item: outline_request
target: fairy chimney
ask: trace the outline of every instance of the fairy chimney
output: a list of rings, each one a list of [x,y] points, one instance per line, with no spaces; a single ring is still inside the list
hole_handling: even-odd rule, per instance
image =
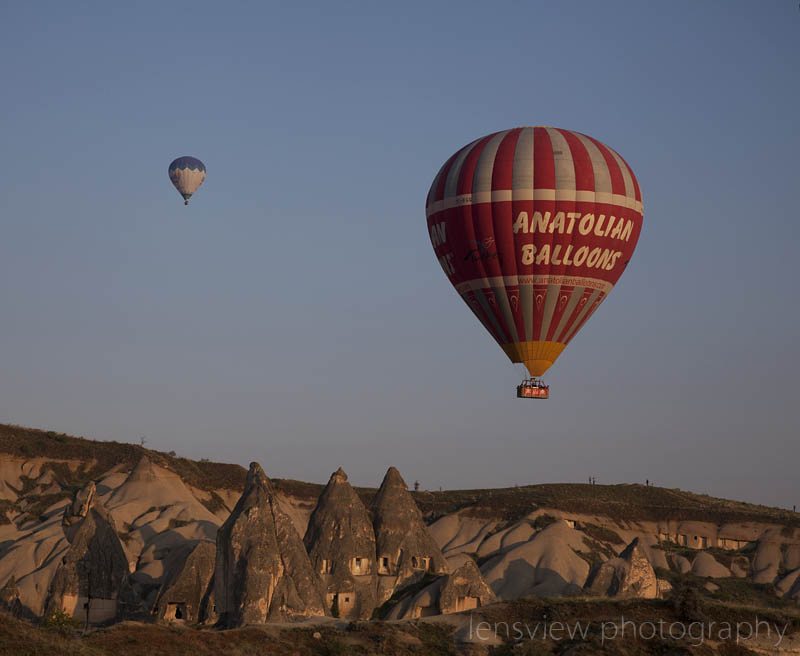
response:
[[[367,510],[350,484],[344,471],[340,467],[331,477],[322,493],[310,518],[304,541],[314,568],[321,578],[325,589],[327,606],[332,615],[345,619],[358,620],[369,620],[376,605],[376,552],[374,531]]]
[[[122,585],[129,573],[128,560],[118,536],[114,520],[96,501],[95,484],[91,482],[76,494],[72,504],[66,507],[62,520],[62,526],[70,545],[55,573],[49,587],[46,608],[48,614],[60,609],[81,621],[96,623],[112,620],[117,614],[117,599]]]
[[[391,596],[394,589],[423,578],[425,574],[439,575],[448,573],[446,561],[424,522],[422,515],[408,490],[407,486],[397,469],[390,466],[371,505],[376,542],[378,585],[378,604],[382,603]]]
[[[230,627],[296,617],[321,616],[326,614],[320,581],[312,566],[302,541],[290,518],[280,509],[271,484],[259,464],[254,462],[250,466],[244,491],[231,514],[217,533],[215,579],[214,594],[221,625]]]
[[[198,623],[215,619],[213,592],[213,578],[215,567],[215,543],[203,540],[187,544],[184,548],[174,550],[165,566],[166,570],[155,605],[155,611],[159,619],[165,621],[181,621],[191,623]]]
[[[451,613],[475,609],[497,601],[496,596],[483,578],[474,560],[469,556],[462,554],[449,561],[452,570],[450,574],[437,578],[434,582],[417,592],[409,595],[399,601],[390,611],[386,618],[392,620],[417,618],[431,615]]]
[[[639,538],[635,538],[620,555],[596,566],[591,572],[584,587],[591,594],[620,597],[656,598],[659,593],[659,585],[653,567],[650,562],[640,544]]]

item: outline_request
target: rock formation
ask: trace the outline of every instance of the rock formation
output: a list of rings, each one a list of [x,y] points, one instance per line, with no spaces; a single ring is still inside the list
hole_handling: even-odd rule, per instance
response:
[[[390,467],[371,505],[376,543],[377,571],[379,576],[378,605],[387,600],[396,588],[422,578],[426,573],[439,575],[447,573],[447,565],[440,549],[430,534],[421,514],[397,468]]]
[[[0,591],[0,603],[6,610],[10,609],[13,602],[19,598],[19,590],[17,585],[15,576],[12,574]]]
[[[215,579],[215,597],[221,625],[232,626],[264,622],[268,619],[325,615],[325,606],[319,578],[312,567],[302,541],[290,519],[278,506],[271,484],[259,464],[254,462],[250,466],[244,491],[231,514],[219,530],[217,536]]]
[[[775,582],[778,575],[783,556],[781,550],[781,544],[771,540],[759,540],[753,560],[752,564],[753,574],[753,582],[761,584]]]
[[[123,583],[129,574],[128,561],[118,536],[113,518],[99,505],[95,503],[95,484],[91,482],[76,494],[72,504],[66,507],[62,520],[62,526],[70,545],[50,583],[46,608],[48,614],[60,608],[79,620],[93,622],[103,622],[114,618],[117,613],[117,599]]]
[[[145,511],[156,508],[170,508],[171,516],[182,521],[204,521],[217,525],[220,520],[205,507],[199,501],[186,486],[183,481],[175,472],[155,464],[144,454],[122,483],[112,491],[104,502],[105,507],[120,521],[131,523]]]
[[[691,571],[691,564],[687,558],[682,555],[678,554],[672,554],[670,559],[674,568],[675,569],[682,574],[684,574]]]
[[[692,567],[691,572],[697,576],[705,578],[726,578],[731,576],[731,571],[715,559],[713,555],[707,552],[700,551],[695,557],[692,563]]]
[[[88,514],[94,502],[96,494],[96,488],[95,484],[92,480],[82,489],[75,494],[72,504],[65,509],[62,518],[62,527],[69,542],[73,541],[77,529]]]
[[[20,592],[16,582],[16,578],[13,574],[0,590],[0,606],[4,611],[9,612],[16,617],[24,616],[25,612],[20,600]]]
[[[496,601],[496,597],[481,575],[480,571],[472,558],[467,557],[461,565],[444,577],[439,600],[439,606],[441,613],[450,613],[484,606]]]
[[[636,537],[617,558],[613,558],[595,567],[590,574],[585,587],[587,591],[593,594],[617,597],[655,598],[659,596],[659,585],[653,568]]]
[[[498,600],[483,578],[472,557],[461,555],[447,561],[453,572],[439,578],[416,594],[401,601],[391,609],[386,619],[404,619],[422,617],[430,615],[451,613],[478,608]]]
[[[793,587],[786,593],[786,597],[793,599],[800,604],[800,577],[795,579]]]
[[[156,613],[159,619],[169,621],[175,620],[196,623],[217,620],[214,608],[213,583],[216,550],[213,542],[200,541],[172,554],[155,605]]]
[[[160,484],[159,477],[152,462],[146,455],[142,455],[135,466],[131,469],[124,482],[110,494],[107,504],[112,505],[117,505],[134,501],[147,494],[149,502],[151,494],[155,491],[153,487]]]
[[[312,565],[323,581],[327,605],[332,615],[345,619],[369,620],[376,605],[376,551],[375,536],[368,512],[350,484],[344,471],[340,467],[332,476],[319,498],[310,518],[304,540]]]
[[[481,493],[409,493],[399,473],[391,468],[367,513],[341,470],[334,474],[320,497],[321,486],[286,481],[273,486],[255,465],[243,496],[246,471],[235,465],[191,463],[143,449],[81,441],[83,452],[63,448],[65,438],[43,434],[30,435],[36,457],[26,458],[0,452],[0,550],[0,606],[26,617],[42,618],[60,608],[80,620],[165,620],[214,623],[224,611],[222,626],[335,613],[347,621],[369,617],[394,593],[382,616],[413,617],[468,608],[491,602],[486,585],[499,601],[593,593],[615,597],[670,597],[669,584],[652,575],[668,569],[676,598],[685,583],[708,577],[698,587],[700,593],[723,587],[727,575],[741,579],[742,603],[762,604],[766,598],[751,583],[772,584],[778,596],[800,602],[800,530],[784,510],[764,508],[654,488],[640,492],[654,495],[645,518],[631,505],[632,517],[624,518],[631,491],[625,486],[603,488],[603,503],[580,507],[581,489],[569,511],[548,506],[545,499],[557,501],[564,490],[557,488],[503,490]],[[688,502],[690,522],[657,516],[658,507],[668,516],[681,497]],[[427,528],[414,501],[436,503],[439,519]],[[67,498],[63,491],[90,477],[95,481]],[[2,446],[26,444],[0,427],[9,438]],[[461,557],[481,562],[479,571]],[[719,525],[720,510],[731,521]]]
[[[660,599],[667,599],[671,597],[673,590],[673,586],[671,582],[665,579],[656,579],[657,587],[657,597]]]
[[[537,532],[531,539],[503,549],[480,567],[483,577],[500,600],[508,600],[531,596],[560,596],[580,593],[589,573],[589,564],[576,552],[586,550],[583,534],[569,526],[565,521],[556,521]]]
[[[730,567],[732,575],[738,578],[746,578],[750,569],[750,562],[746,556],[737,556],[732,558]]]
[[[783,550],[783,568],[788,571],[794,570],[800,567],[800,544],[786,544]]]

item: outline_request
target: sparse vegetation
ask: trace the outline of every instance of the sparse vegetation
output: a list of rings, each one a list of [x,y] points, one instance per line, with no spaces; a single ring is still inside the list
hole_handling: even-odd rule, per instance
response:
[[[216,513],[227,508],[223,500],[217,493],[212,491],[209,499],[200,499],[200,501],[204,507],[212,513]]]
[[[586,551],[576,550],[575,553],[588,564],[591,570],[603,562],[598,553],[594,551]]]
[[[24,511],[25,515],[31,518],[35,518],[41,521],[45,520],[44,511],[57,502],[71,497],[71,493],[65,490],[59,493],[37,496],[30,498],[30,503],[25,507]]]
[[[179,628],[147,623],[130,622],[92,631],[78,639],[76,630],[68,625],[62,631],[62,619],[55,618],[49,628],[38,627],[0,611],[0,653],[24,656],[44,655],[51,656],[138,656],[144,651],[162,656],[216,656],[223,653],[235,656],[333,655],[364,656],[375,653],[384,656],[453,656],[458,653],[451,626],[437,622],[418,621],[395,623],[378,621],[349,623],[343,630],[327,625],[316,628],[305,625],[274,627],[248,627],[225,631],[206,628]],[[619,622],[621,617],[637,624],[681,621],[686,616],[702,616],[706,622],[753,622],[756,617],[783,626],[788,623],[787,636],[795,635],[800,629],[800,617],[795,609],[763,609],[723,603],[701,590],[680,590],[671,600],[624,600],[575,598],[553,599],[527,599],[490,605],[476,611],[475,620],[499,627],[498,635],[505,642],[489,651],[490,656],[511,656],[562,653],[577,645],[576,653],[659,654],[711,655],[709,645],[695,646],[691,640],[637,640],[633,637],[616,641],[612,652],[601,641],[600,628],[603,622]],[[544,620],[573,623],[579,620],[589,629],[579,643],[515,637],[511,628],[516,621],[531,629]],[[733,640],[714,648],[714,652],[730,656],[744,656]],[[509,626],[509,636],[505,635],[503,626]]]
[[[735,560],[744,560],[748,562],[746,557],[740,555],[734,550],[729,550],[718,547],[710,547],[705,550],[712,555],[717,561],[729,569],[730,569]]]
[[[683,620],[689,622],[702,622],[704,619],[702,596],[699,591],[699,586],[696,580],[689,578],[683,578],[673,585],[673,589],[670,601],[677,616]]]
[[[616,521],[619,527],[624,529],[626,522],[671,519],[681,521],[701,521],[719,524],[734,522],[756,522],[785,524],[790,529],[800,526],[800,516],[785,510],[704,496],[681,490],[639,485],[543,484],[491,490],[465,490],[434,492],[419,496],[416,500],[426,517],[441,516],[460,509],[468,516],[501,518],[507,521],[517,521],[537,508],[550,508],[574,513],[604,515]]]
[[[673,600],[679,591],[688,587],[694,589],[706,603],[710,600],[735,605],[766,609],[796,610],[798,604],[790,599],[784,599],[776,595],[775,587],[771,584],[758,584],[746,579],[733,577],[708,579],[700,577],[690,573],[681,574],[675,571],[655,568],[657,577],[669,581],[673,587]],[[708,590],[703,586],[711,580],[717,588],[713,591]]]
[[[667,554],[673,554],[682,556],[691,562],[696,557],[698,550],[688,546],[678,545],[677,543],[669,541],[661,541],[657,547]]]
[[[35,479],[22,475],[20,478],[22,485],[17,491],[19,496],[25,496],[31,493],[31,492],[36,486]]]
[[[453,628],[446,625],[436,624],[424,622],[415,622],[414,626],[417,636],[425,646],[425,652],[426,656],[458,656],[459,652],[456,649],[455,640],[453,636]]]
[[[352,653],[348,646],[338,638],[333,636],[327,636],[314,653],[323,656],[348,656]]]
[[[12,502],[8,500],[0,500],[0,525],[8,524],[12,523],[7,514],[16,510],[16,505]]]
[[[203,490],[228,489],[242,490],[244,485],[246,470],[240,465],[209,462],[198,462],[149,449],[140,444],[121,443],[114,441],[101,441],[10,425],[0,424],[0,452],[26,458],[38,457],[60,461],[81,461],[85,465],[73,471],[63,462],[47,463],[45,470],[52,469],[60,485],[79,489],[116,465],[122,464],[133,467],[145,453],[154,463],[174,471],[187,483]]]
[[[608,543],[613,545],[625,543],[618,533],[610,529],[592,524],[581,524],[580,530],[595,541]]]
[[[74,634],[80,626],[80,623],[62,609],[58,608],[53,612],[42,620],[42,626],[46,629],[55,631],[65,636],[75,635]]]
[[[552,524],[558,520],[554,516],[547,514],[537,516],[532,524],[533,528],[537,530],[541,530]]]
[[[598,542],[588,537],[584,537],[583,542],[587,547],[589,551],[575,551],[581,557],[592,567],[601,563],[608,559],[615,557],[615,554]]]

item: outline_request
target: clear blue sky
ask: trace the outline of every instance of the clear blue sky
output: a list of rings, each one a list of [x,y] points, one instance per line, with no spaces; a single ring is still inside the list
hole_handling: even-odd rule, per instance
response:
[[[323,481],[341,464],[357,484],[377,485],[389,464],[428,488],[480,487],[555,481],[644,482],[787,507],[800,503],[798,385],[797,193],[800,186],[800,11],[796,1],[758,2],[318,2],[5,3],[0,11],[0,420],[98,438],[136,441],[193,458],[262,463],[269,475]],[[588,133],[618,150],[636,171],[644,194],[644,229],[634,258],[614,291],[549,372],[552,400],[530,403],[513,398],[522,368],[511,365],[444,278],[426,235],[424,201],[435,172],[458,147],[492,131],[538,123]],[[168,162],[184,153],[204,160],[209,176],[187,209],[167,178]]]

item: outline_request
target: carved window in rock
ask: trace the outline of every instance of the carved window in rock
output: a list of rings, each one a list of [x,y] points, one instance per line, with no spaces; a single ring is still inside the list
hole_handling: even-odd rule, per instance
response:
[[[389,557],[383,556],[378,559],[378,574],[389,574]]]
[[[424,557],[422,558],[423,564],[423,568],[426,572],[430,570],[430,557]]]
[[[355,605],[355,595],[348,593],[337,592],[335,595],[331,595],[333,598],[331,605],[331,612],[338,617],[346,617],[348,613],[352,610]]]
[[[332,569],[332,562],[326,559],[321,560],[320,574],[329,574]]]
[[[416,556],[412,556],[411,561],[412,568],[417,569],[419,566],[419,562],[417,557]]]
[[[480,607],[480,599],[477,597],[464,596],[466,597],[458,597],[456,603],[456,612],[473,609]]]
[[[726,549],[731,550],[736,550],[740,549],[748,543],[742,541],[726,538],[720,538],[719,541],[720,546]]]
[[[186,604],[182,602],[178,602],[174,603],[168,603],[165,618],[169,620],[186,620],[187,614]]]
[[[351,569],[353,575],[361,575],[369,573],[369,559],[360,557],[355,557],[352,562]]]

